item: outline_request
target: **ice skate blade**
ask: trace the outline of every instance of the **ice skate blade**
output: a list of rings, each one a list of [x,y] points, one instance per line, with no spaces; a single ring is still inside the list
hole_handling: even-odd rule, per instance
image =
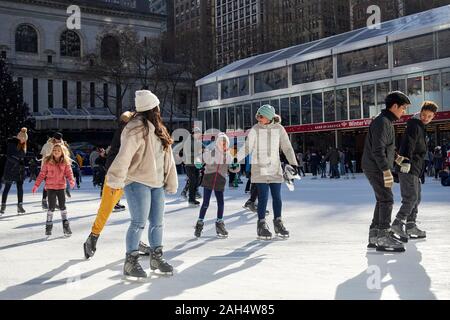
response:
[[[415,240],[426,239],[426,235],[424,236],[417,236],[409,235],[409,239],[411,240]]]
[[[149,256],[150,254],[151,253],[143,252],[139,251],[139,255],[142,256]]]
[[[169,272],[161,272],[160,270],[156,269],[151,269],[151,274],[157,276],[159,276],[170,277],[174,275],[174,272],[173,271]]]
[[[64,234],[64,238],[70,238],[72,235],[73,234]]]
[[[216,234],[216,237],[220,239],[224,239],[228,238],[228,235],[226,235]]]
[[[390,248],[379,246],[377,246],[376,251],[382,252],[386,252],[390,253],[392,252],[396,253],[405,252],[405,248]]]
[[[129,275],[123,275],[122,277],[122,281],[124,282],[139,283],[143,283],[147,281],[148,281],[148,277],[137,277]]]
[[[289,235],[282,235],[277,233],[276,236],[281,239],[286,240],[289,238]]]
[[[257,239],[260,240],[265,240],[267,241],[272,239],[272,237],[270,236],[257,236]]]
[[[113,209],[113,212],[120,212],[125,211],[125,209]]]

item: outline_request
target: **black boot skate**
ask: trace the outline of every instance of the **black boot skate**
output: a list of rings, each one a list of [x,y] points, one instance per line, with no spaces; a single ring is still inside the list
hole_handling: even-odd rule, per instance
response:
[[[18,214],[22,214],[26,213],[26,212],[23,207],[22,204],[23,203],[19,203],[17,206],[17,210]]]
[[[3,204],[2,202],[0,210],[0,215],[4,214],[6,209],[6,204]]]
[[[256,213],[257,212],[257,208],[255,203],[249,200],[244,204],[244,206],[243,207],[251,211]]]
[[[147,278],[147,274],[146,273],[142,268],[138,261],[140,256],[139,251],[134,251],[126,254],[126,257],[123,272],[125,279],[132,280],[137,280]]]
[[[225,225],[223,221],[216,221],[215,225],[216,227],[216,231],[217,237],[222,238],[227,238],[228,236],[228,232],[225,227]]]
[[[265,220],[265,219],[261,220],[258,220],[257,225],[257,231],[258,239],[265,240],[269,240],[272,238],[272,234],[269,230],[268,226]]]
[[[88,259],[94,255],[96,250],[96,244],[99,237],[99,235],[96,235],[92,233],[91,232],[83,246],[84,250],[85,258]]]
[[[404,245],[400,242],[394,239],[392,235],[392,233],[390,229],[380,229],[378,232],[377,242],[377,246],[376,250],[378,251],[393,252],[404,252],[405,250]]]
[[[406,225],[406,232],[411,239],[421,239],[426,238],[426,231],[420,230],[417,226],[415,222],[407,222]]]
[[[70,237],[72,235],[72,231],[71,231],[69,222],[68,220],[64,220],[62,221],[63,227],[63,232],[65,237]]]
[[[160,273],[166,275],[173,275],[173,267],[162,258],[163,252],[162,253],[162,248],[161,246],[154,249],[151,249],[150,260],[150,268],[152,271],[159,270]]]
[[[201,235],[203,229],[204,223],[203,221],[199,220],[198,220],[196,224],[194,233],[195,237],[199,238]]]
[[[144,242],[140,241],[139,244],[139,249],[140,255],[147,256],[151,255],[150,254],[150,247],[146,244]]]
[[[377,244],[378,230],[379,232],[378,228],[370,228],[369,231],[369,236],[367,248],[370,249],[375,249],[377,248]]]
[[[52,235],[52,233],[53,223],[51,222],[46,222],[45,233],[46,236],[48,237]]]
[[[273,220],[274,226],[274,231],[276,234],[276,235],[281,237],[282,238],[289,238],[289,231],[285,228],[283,223],[281,219],[281,217],[279,217]]]
[[[393,222],[391,228],[391,230],[394,234],[394,238],[404,243],[407,243],[408,241],[408,235],[406,232],[405,227],[405,223],[406,221],[401,220],[398,218],[396,218]]]

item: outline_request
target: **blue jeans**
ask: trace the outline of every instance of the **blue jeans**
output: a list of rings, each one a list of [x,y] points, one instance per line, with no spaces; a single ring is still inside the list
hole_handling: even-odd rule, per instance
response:
[[[135,182],[125,186],[124,190],[129,207],[131,218],[131,222],[126,235],[126,252],[130,253],[138,250],[141,236],[146,224],[146,220],[148,219],[150,224],[148,230],[148,238],[150,246],[153,249],[162,246],[163,228],[163,220],[165,200],[164,188],[154,188]]]
[[[258,219],[265,219],[265,213],[267,206],[268,199],[269,193],[269,187],[272,197],[272,205],[275,219],[281,216],[282,207],[281,192],[281,183],[269,183],[271,184],[263,183],[257,183],[258,193],[258,205],[257,209],[258,213]]]
[[[213,190],[212,190],[208,188],[204,188],[203,198],[203,202],[200,211],[199,215],[199,219],[204,219],[207,210],[209,206],[210,200]],[[223,218],[224,208],[224,193],[221,191],[214,191],[217,201],[218,208],[217,213],[217,219],[221,219]]]

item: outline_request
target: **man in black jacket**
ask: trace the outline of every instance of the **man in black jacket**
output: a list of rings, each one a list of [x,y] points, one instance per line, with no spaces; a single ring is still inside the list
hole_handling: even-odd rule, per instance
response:
[[[403,93],[399,91],[395,91],[388,94],[385,99],[386,108],[372,121],[365,142],[362,160],[362,168],[374,191],[376,199],[376,204],[372,221],[369,231],[369,243],[368,248],[375,248],[379,251],[383,251],[404,252],[403,244],[397,241],[393,238],[390,230],[390,226],[393,203],[393,194],[391,189],[393,185],[393,177],[391,171],[393,167],[395,155],[395,133],[393,122],[401,118],[410,103],[409,98]]]
[[[396,161],[400,168],[399,178],[402,200],[402,205],[391,227],[392,231],[398,235],[402,241],[407,242],[407,238],[426,238],[426,232],[419,229],[416,224],[416,219],[418,211],[418,206],[421,200],[421,183],[420,178],[423,172],[425,159],[427,153],[426,134],[425,126],[432,121],[439,107],[433,102],[429,101],[425,101],[422,106],[421,112],[414,115],[408,122],[399,151],[399,156]]]

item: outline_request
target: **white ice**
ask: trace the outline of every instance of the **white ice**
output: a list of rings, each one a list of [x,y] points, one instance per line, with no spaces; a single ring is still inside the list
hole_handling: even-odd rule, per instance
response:
[[[230,234],[228,239],[216,239],[214,224],[216,212],[216,202],[212,200],[205,222],[204,233],[200,239],[194,239],[193,232],[199,208],[189,208],[179,194],[186,178],[181,176],[178,196],[170,196],[166,200],[164,244],[165,258],[175,266],[175,275],[171,277],[153,276],[143,283],[130,283],[122,281],[122,271],[125,252],[125,236],[129,220],[129,211],[113,213],[98,242],[97,252],[91,260],[84,260],[82,245],[89,233],[99,205],[99,190],[93,187],[89,177],[84,177],[81,189],[72,191],[72,197],[67,204],[73,236],[69,238],[63,238],[59,212],[55,212],[54,239],[45,240],[44,232],[46,215],[40,208],[41,194],[31,195],[32,184],[26,184],[24,206],[28,213],[20,216],[16,215],[16,196],[14,187],[9,194],[7,211],[0,219],[0,299],[450,299],[450,189],[429,178],[423,188],[423,198],[419,213],[419,227],[427,231],[427,240],[408,242],[405,253],[387,254],[366,251],[368,229],[374,206],[374,196],[364,175],[358,175],[356,180],[305,179],[296,182],[296,190],[290,193],[284,185],[282,190],[284,222],[292,234],[289,240],[256,241],[256,215],[241,208],[248,196],[244,194],[244,184],[237,190],[226,190],[225,222]],[[394,216],[400,205],[399,186],[395,185]],[[142,267],[149,273],[149,258],[141,258]],[[271,214],[268,225],[273,229]],[[146,231],[142,240],[147,242]]]

